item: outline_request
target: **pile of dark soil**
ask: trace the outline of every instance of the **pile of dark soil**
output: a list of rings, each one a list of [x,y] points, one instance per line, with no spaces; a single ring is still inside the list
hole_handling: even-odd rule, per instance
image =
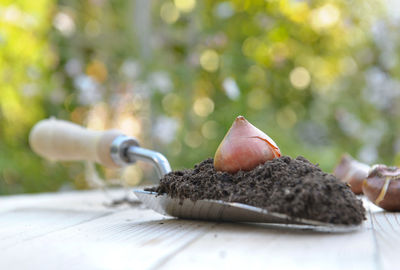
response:
[[[182,199],[189,198],[194,201],[202,199],[208,199],[221,200],[229,202],[237,202],[263,208],[273,212],[283,213],[295,217],[316,220],[336,224],[360,224],[365,217],[365,210],[361,201],[353,193],[347,185],[341,182],[335,177],[322,171],[318,166],[311,163],[303,157],[292,158],[284,156],[267,162],[250,171],[240,171],[235,174],[216,171],[213,165],[213,159],[207,159],[196,165],[193,169],[171,172],[162,178],[158,187],[150,189],[161,194],[167,194],[172,197]]]

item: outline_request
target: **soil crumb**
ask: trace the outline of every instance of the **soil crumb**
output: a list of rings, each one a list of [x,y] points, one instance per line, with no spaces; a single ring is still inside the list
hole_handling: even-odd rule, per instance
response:
[[[323,172],[318,166],[313,164],[303,157],[299,156],[295,160],[285,155],[262,164],[250,171],[240,171],[235,174],[216,171],[214,167],[212,158],[207,159],[198,164],[192,169],[171,172],[161,179],[159,186],[147,189],[162,194],[167,194],[174,198],[197,200],[204,199],[222,200],[229,202],[237,202],[263,208],[273,212],[283,213],[293,217],[310,219],[335,224],[343,224],[347,225],[360,224],[365,218],[365,210],[361,202],[346,184],[342,183],[334,175]]]

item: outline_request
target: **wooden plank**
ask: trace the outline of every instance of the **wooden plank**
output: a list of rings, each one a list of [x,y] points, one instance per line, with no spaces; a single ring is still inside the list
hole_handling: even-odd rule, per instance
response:
[[[379,250],[380,260],[382,265],[382,269],[399,269],[397,257],[400,253],[400,214],[398,213],[388,212],[381,210],[371,214],[371,221],[374,228],[374,234],[378,250]]]
[[[174,254],[199,237],[214,223],[166,219],[150,210],[140,209],[133,209],[118,212],[62,230],[57,231],[16,245],[3,251],[0,260],[0,269],[71,269],[71,267],[75,269],[152,269],[160,260],[162,261]]]
[[[0,221],[0,249],[3,250],[17,244],[60,230],[101,217],[110,213],[111,212],[99,211],[87,211],[63,210],[32,208],[25,208],[9,212],[2,215]]]
[[[393,256],[400,251],[394,246],[399,243],[399,215],[385,212],[365,202],[368,208],[370,219],[365,222],[361,230],[350,233],[322,233],[300,230],[290,230],[264,225],[223,223],[177,220],[164,217],[146,208],[138,203],[133,206],[123,205],[111,208],[105,205],[111,200],[99,191],[90,191],[0,198],[0,269],[111,269],[177,269],[184,268],[197,269],[214,268],[223,269],[242,268],[319,269],[394,269]],[[122,197],[121,191],[114,191],[113,198]]]
[[[366,270],[379,268],[376,259],[376,252],[372,238],[371,229],[365,226],[360,231],[349,233],[319,233],[306,231],[275,229],[268,226],[258,225],[234,224],[224,223],[218,225],[184,250],[166,262],[160,269],[181,269],[190,264],[190,269],[207,269],[211,267],[218,269],[229,269],[233,267],[237,269],[358,269]]]
[[[74,192],[58,194],[47,194],[31,196],[17,196],[0,199],[0,203],[2,211],[0,215],[3,230],[0,234],[0,244],[2,251],[0,258],[0,269],[70,269],[71,265],[76,269],[130,269],[138,267],[142,269],[149,268],[180,250],[186,245],[203,234],[203,231],[214,223],[167,219],[138,203],[133,206],[123,205],[111,208],[106,206],[111,200],[99,191],[90,192]],[[121,198],[124,194],[119,191],[114,191],[109,195],[113,198]]]
[[[261,269],[259,268],[283,269],[381,269],[380,255],[376,245],[372,224],[369,220],[365,221],[361,230],[349,233],[321,233],[306,231],[278,229],[263,225],[230,224],[226,223],[219,224],[191,245],[165,263],[160,269],[182,268],[186,265],[191,265],[191,269],[205,269],[211,267],[221,269],[229,269],[233,264],[236,268]],[[379,209],[365,201],[368,211],[375,213]]]
[[[26,208],[35,208],[33,207],[44,208],[78,210],[108,210],[112,209],[116,210],[122,208],[127,208],[130,206],[123,204],[119,207],[113,207],[111,208],[108,206],[113,200],[122,198],[128,196],[132,202],[139,202],[135,195],[129,190],[115,189],[104,192],[102,190],[80,191],[75,191],[56,193],[30,194],[31,195],[0,196],[0,215],[13,209]]]

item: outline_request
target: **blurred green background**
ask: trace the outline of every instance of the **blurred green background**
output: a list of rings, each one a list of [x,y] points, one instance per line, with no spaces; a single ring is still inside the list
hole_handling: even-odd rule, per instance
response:
[[[214,154],[219,143],[237,115],[244,115],[249,121],[272,137],[280,147],[283,154],[292,156],[303,155],[327,171],[331,171],[343,153],[347,152],[365,163],[400,164],[400,134],[400,76],[399,49],[400,9],[397,1],[349,0],[251,0],[216,1],[212,0],[137,1],[108,0],[0,0],[0,194],[48,191],[90,187],[90,166],[75,162],[53,163],[36,156],[29,148],[28,135],[32,126],[41,119],[53,116],[98,130],[116,128],[137,137],[144,146],[164,153],[174,169],[186,168]],[[118,171],[97,167],[98,172],[111,183],[121,177],[125,184],[132,185],[157,181],[150,167],[143,163]]]

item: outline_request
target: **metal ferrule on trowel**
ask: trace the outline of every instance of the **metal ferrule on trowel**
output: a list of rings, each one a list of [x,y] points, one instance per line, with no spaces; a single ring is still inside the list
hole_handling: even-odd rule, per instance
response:
[[[38,122],[31,131],[29,139],[31,147],[37,154],[49,160],[60,161],[92,161],[110,167],[122,167],[133,164],[138,160],[153,163],[159,177],[160,178],[171,171],[170,165],[167,159],[161,153],[140,147],[139,144],[135,138],[127,136],[116,130],[100,131],[89,130],[70,122],[50,118]]]

